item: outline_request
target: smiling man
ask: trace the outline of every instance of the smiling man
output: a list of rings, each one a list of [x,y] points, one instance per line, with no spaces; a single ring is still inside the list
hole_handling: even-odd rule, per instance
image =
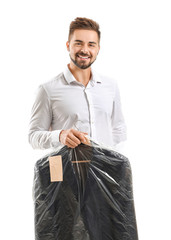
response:
[[[68,42],[67,43],[67,48],[70,53],[70,57],[72,61],[78,68],[82,69],[86,69],[90,67],[95,60],[100,48],[99,44],[98,33],[92,30],[86,30],[78,29],[80,30],[75,30],[70,37]],[[71,62],[70,65],[73,65]]]
[[[70,58],[70,62],[64,71],[56,77],[46,83],[40,85],[32,110],[31,117],[29,135],[29,141],[33,148],[38,148],[43,149],[56,147],[61,143],[71,148],[74,148],[82,142],[87,142],[87,135],[91,137],[94,141],[113,147],[126,140],[126,128],[121,109],[120,96],[116,81],[112,78],[99,75],[93,70],[91,66],[96,59],[100,49],[100,34],[99,25],[93,20],[86,18],[77,18],[70,24],[68,40],[66,45]]]

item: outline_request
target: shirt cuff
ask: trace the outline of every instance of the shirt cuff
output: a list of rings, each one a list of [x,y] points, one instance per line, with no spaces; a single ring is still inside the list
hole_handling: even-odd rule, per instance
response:
[[[57,147],[59,144],[60,143],[59,138],[60,133],[62,130],[63,129],[59,130],[55,130],[51,132],[51,143],[52,147]]]

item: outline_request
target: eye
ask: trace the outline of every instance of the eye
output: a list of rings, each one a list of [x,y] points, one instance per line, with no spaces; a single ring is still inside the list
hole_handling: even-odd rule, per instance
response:
[[[74,44],[77,46],[80,46],[82,44],[78,42]]]
[[[89,44],[90,47],[95,47],[95,44]]]

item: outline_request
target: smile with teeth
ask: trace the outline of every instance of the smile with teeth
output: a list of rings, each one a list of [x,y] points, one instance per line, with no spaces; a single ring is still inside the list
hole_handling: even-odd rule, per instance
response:
[[[91,57],[78,55],[78,57],[82,59],[87,59]]]

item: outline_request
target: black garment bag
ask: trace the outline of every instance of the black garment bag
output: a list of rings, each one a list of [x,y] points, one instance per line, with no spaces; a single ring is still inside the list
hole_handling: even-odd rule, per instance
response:
[[[91,145],[81,144],[74,149],[69,148],[65,146],[37,161],[35,165],[34,176],[34,195],[35,217],[35,239],[38,240],[138,240],[137,230],[134,206],[131,169],[129,161],[126,157],[112,150],[102,147],[91,141]],[[63,177],[63,181],[57,182],[51,182],[50,178],[49,157],[58,155],[62,155]]]

